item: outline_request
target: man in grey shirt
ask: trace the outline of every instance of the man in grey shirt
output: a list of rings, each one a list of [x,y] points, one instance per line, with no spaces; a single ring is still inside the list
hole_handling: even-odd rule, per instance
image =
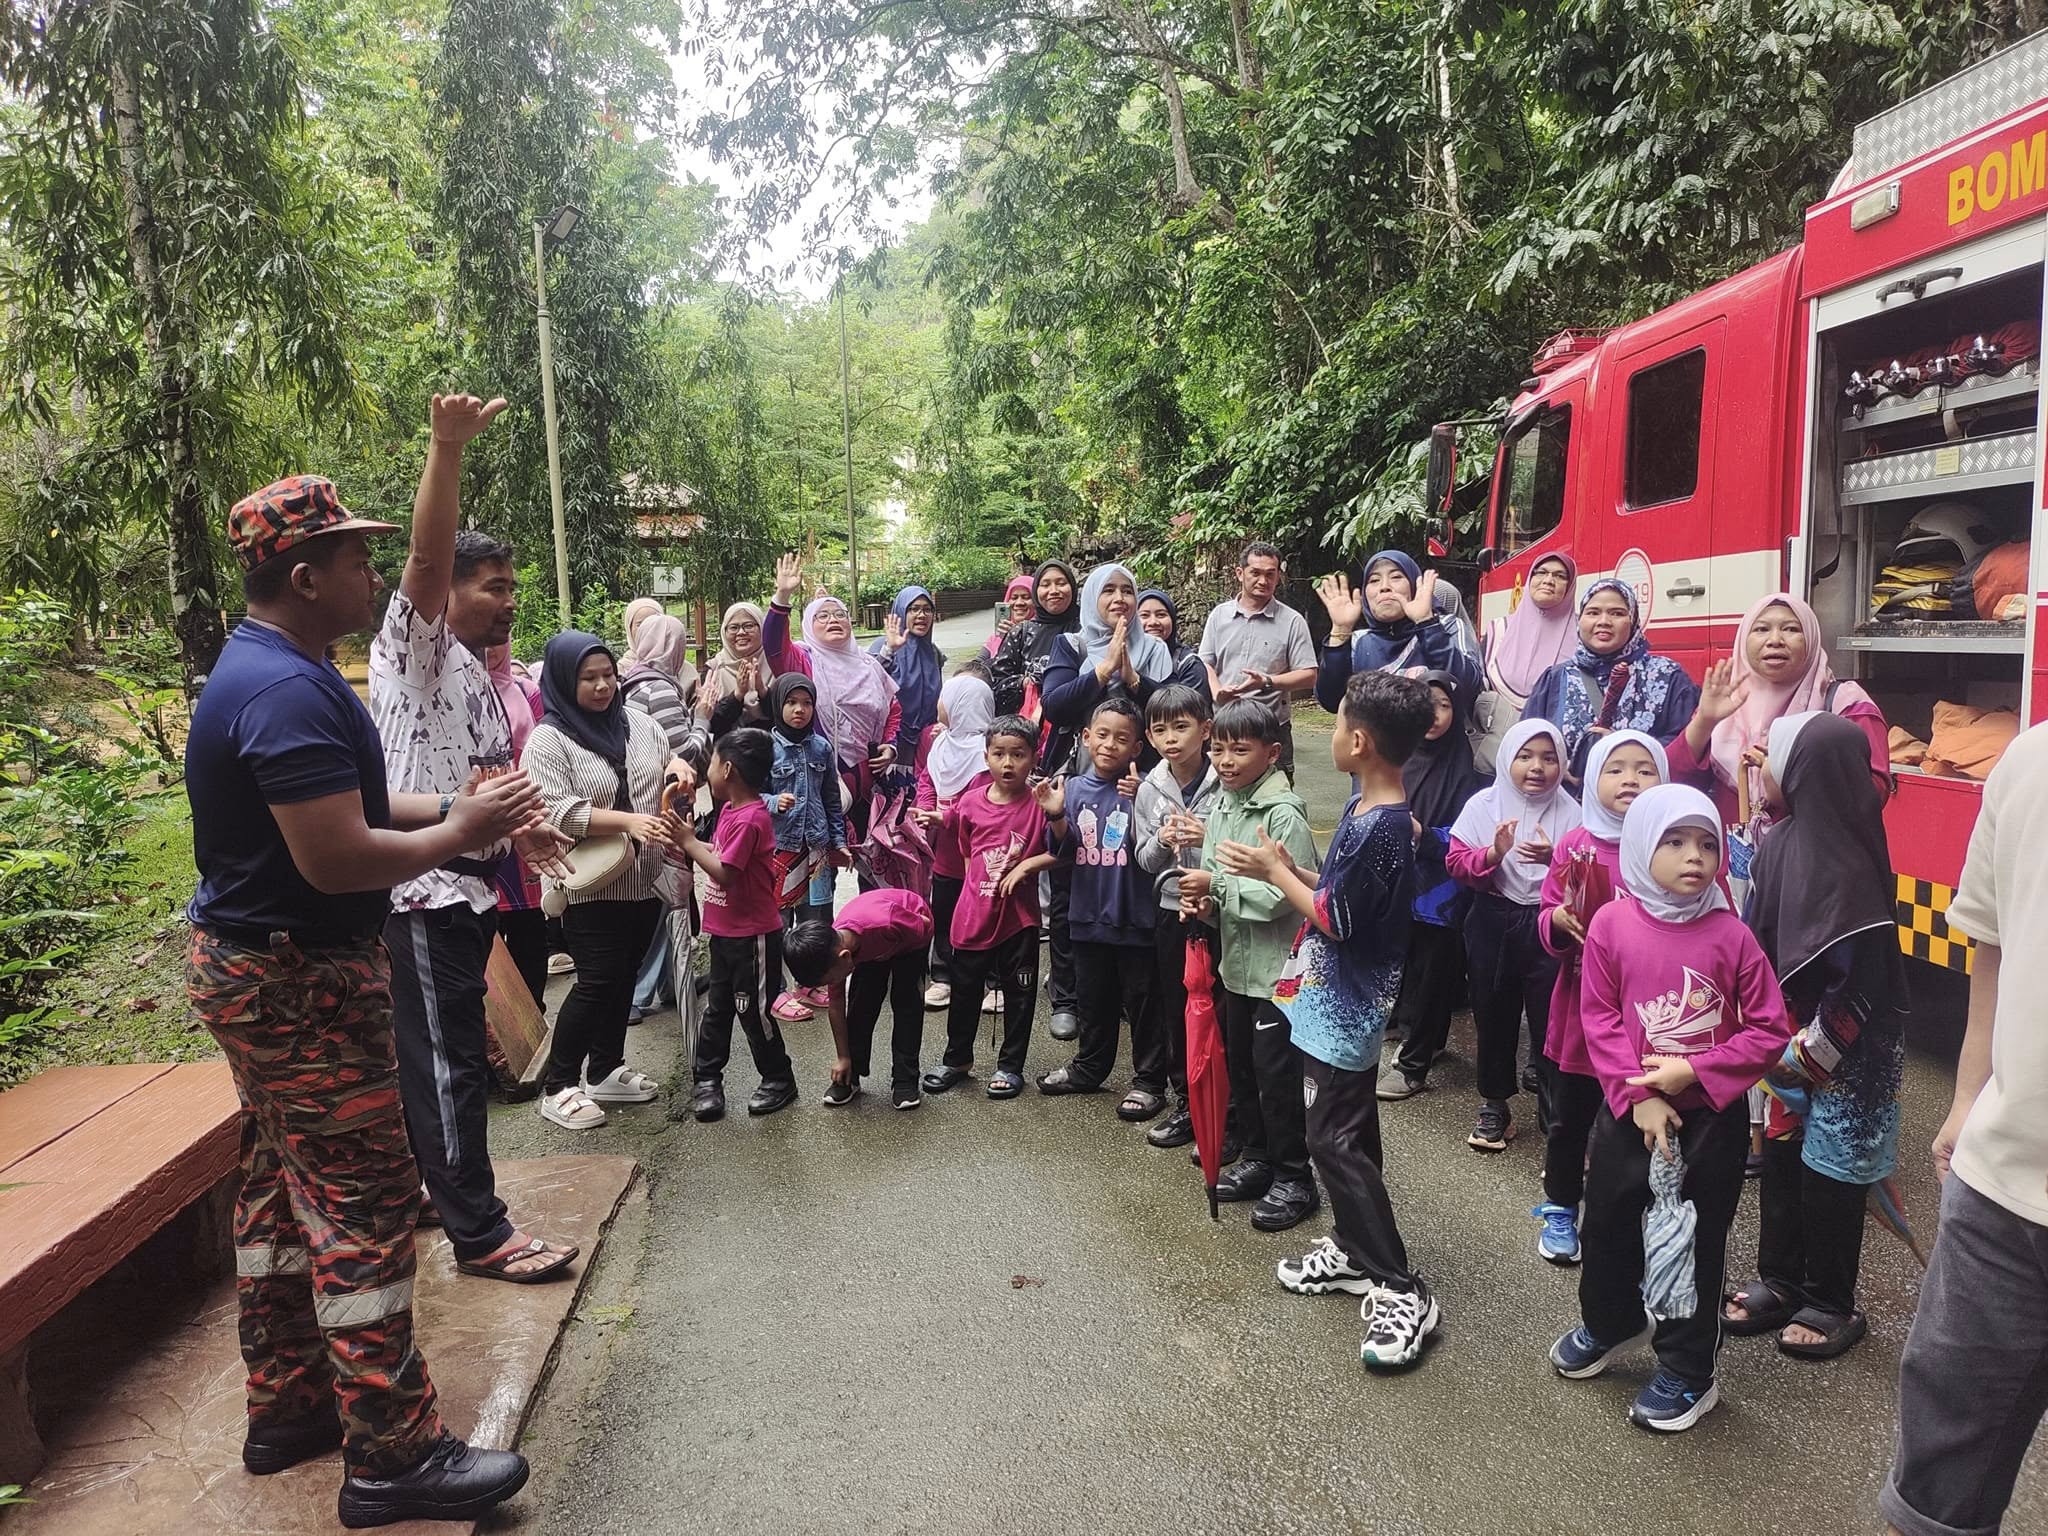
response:
[[[1295,763],[1288,694],[1314,684],[1317,657],[1306,619],[1275,596],[1285,573],[1279,550],[1270,543],[1256,542],[1247,545],[1237,568],[1239,595],[1219,604],[1208,614],[1198,651],[1209,670],[1211,693],[1218,705],[1236,698],[1257,699],[1275,710],[1281,722],[1283,746],[1280,765],[1291,777]]]

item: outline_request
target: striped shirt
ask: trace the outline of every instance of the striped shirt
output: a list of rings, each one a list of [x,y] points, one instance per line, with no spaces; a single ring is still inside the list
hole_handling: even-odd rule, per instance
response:
[[[619,779],[610,764],[544,719],[535,729],[526,746],[522,765],[541,794],[549,823],[579,841],[588,836],[591,808],[614,809]],[[628,709],[627,764],[632,811],[648,815],[658,812],[668,750],[665,737],[649,716]],[[602,901],[639,901],[658,895],[656,884],[664,869],[664,854],[651,844],[642,847],[636,864],[606,886],[569,894],[571,905]]]

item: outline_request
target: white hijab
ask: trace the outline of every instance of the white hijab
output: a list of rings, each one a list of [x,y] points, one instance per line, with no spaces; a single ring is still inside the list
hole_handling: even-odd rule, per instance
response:
[[[1542,796],[1530,798],[1511,782],[1510,767],[1523,746],[1536,736],[1550,736],[1563,766],[1562,732],[1551,721],[1534,718],[1521,721],[1507,732],[1495,756],[1495,778],[1469,800],[1452,827],[1452,837],[1472,847],[1490,848],[1499,824],[1511,820],[1517,821],[1517,841],[1531,837],[1539,828],[1554,846],[1567,832],[1581,824],[1580,806],[1563,790],[1561,778]],[[1496,890],[1521,906],[1538,903],[1547,866],[1523,860],[1513,849],[1494,870]]]
[[[962,673],[945,682],[937,702],[947,722],[935,731],[925,765],[939,799],[948,802],[960,794],[978,773],[985,771],[986,737],[994,718],[994,701],[990,685],[978,676]]]
[[[1726,868],[1726,844],[1721,819],[1713,802],[1699,790],[1683,785],[1663,784],[1642,792],[1624,817],[1620,862],[1622,881],[1628,892],[1650,915],[1670,923],[1693,922],[1713,911],[1729,909],[1731,904],[1717,877],[1695,897],[1679,897],[1653,879],[1650,868],[1653,856],[1665,835],[1676,826],[1697,826],[1710,831],[1722,841],[1722,860],[1717,875]]]
[[[1625,730],[1612,732],[1598,739],[1590,751],[1582,786],[1582,824],[1589,833],[1607,843],[1619,843],[1623,833],[1623,818],[1601,803],[1596,789],[1606,759],[1618,746],[1627,743],[1641,747],[1652,758],[1660,784],[1670,783],[1670,771],[1666,749],[1656,740],[1642,731]]]
[[[1789,758],[1793,745],[1801,731],[1825,711],[1806,711],[1801,713],[1782,715],[1772,721],[1766,736],[1765,747],[1766,756],[1775,777]]]

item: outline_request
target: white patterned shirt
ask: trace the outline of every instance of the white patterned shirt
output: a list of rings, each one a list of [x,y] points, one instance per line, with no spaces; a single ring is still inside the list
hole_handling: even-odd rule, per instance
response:
[[[445,614],[425,620],[402,591],[392,593],[384,620],[372,642],[369,665],[371,713],[382,740],[390,792],[442,795],[460,793],[474,768],[512,765],[510,725],[483,661],[448,631]],[[393,889],[393,906],[400,911],[435,909],[465,902],[479,913],[496,906],[496,892],[489,878],[436,869]],[[500,857],[509,845],[502,843],[471,856],[486,859]]]

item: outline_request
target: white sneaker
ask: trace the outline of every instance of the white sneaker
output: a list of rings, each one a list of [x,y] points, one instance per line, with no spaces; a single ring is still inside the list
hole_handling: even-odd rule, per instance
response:
[[[927,1009],[937,1009],[947,1007],[950,1003],[952,992],[950,985],[944,982],[936,982],[928,987],[924,995],[924,1004]]]
[[[1285,1289],[1300,1295],[1320,1295],[1336,1290],[1370,1298],[1376,1288],[1371,1278],[1355,1267],[1332,1238],[1324,1236],[1302,1258],[1281,1260],[1276,1266],[1276,1277]]]
[[[571,1086],[540,1098],[539,1113],[544,1120],[567,1130],[587,1130],[603,1125],[607,1118],[606,1113],[580,1087]]]
[[[585,1091],[591,1100],[599,1104],[637,1104],[651,1102],[659,1095],[659,1083],[643,1074],[622,1065],[607,1076],[589,1085]]]
[[[1360,1349],[1361,1362],[1369,1367],[1392,1368],[1407,1366],[1417,1359],[1428,1336],[1439,1327],[1441,1316],[1437,1301],[1426,1289],[1400,1291],[1379,1287],[1361,1304],[1361,1314],[1366,1326]]]

